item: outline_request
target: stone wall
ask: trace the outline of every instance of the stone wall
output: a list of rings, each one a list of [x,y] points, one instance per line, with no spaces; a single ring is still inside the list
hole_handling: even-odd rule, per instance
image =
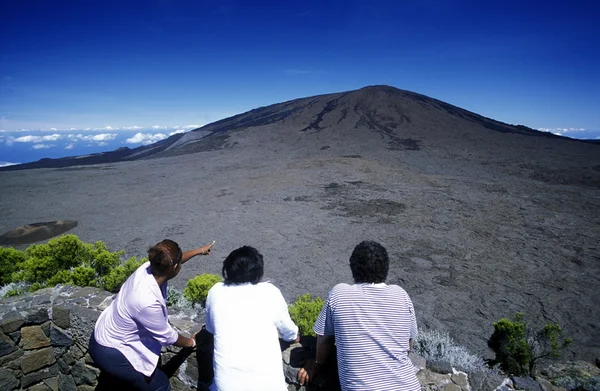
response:
[[[95,366],[87,351],[88,341],[98,316],[111,302],[114,295],[95,288],[82,288],[70,286],[58,286],[10,298],[0,300],[0,391],[24,390],[37,391],[84,391],[96,389],[100,372]],[[424,391],[449,391],[506,390],[516,389],[546,391],[560,390],[543,379],[517,378],[507,379],[501,376],[487,373],[464,373],[442,363],[426,363],[422,357],[411,356]],[[212,376],[212,347],[210,335],[204,332],[198,335],[198,349],[192,354],[192,350],[173,347],[165,348],[161,358],[164,371],[170,376],[172,389],[176,391],[205,390]],[[314,340],[306,339],[303,343],[282,346],[282,363],[289,391],[336,390],[337,373],[333,370],[316,379],[310,387],[306,388],[295,383],[296,373],[306,359],[314,357]],[[183,334],[189,335],[200,330],[204,319],[203,315],[197,313],[187,314],[170,311],[170,323]]]

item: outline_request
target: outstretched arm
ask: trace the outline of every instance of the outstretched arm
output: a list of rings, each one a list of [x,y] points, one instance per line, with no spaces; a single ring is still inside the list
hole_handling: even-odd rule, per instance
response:
[[[335,342],[335,337],[331,336],[317,335],[316,358],[315,360],[309,360],[304,367],[299,370],[298,375],[299,384],[303,385],[306,384],[312,380],[320,371],[324,363],[328,360]]]
[[[182,259],[181,264],[185,263],[186,262],[190,259],[198,255],[209,255],[212,247],[215,243],[214,239],[211,244],[203,246],[200,247],[192,250],[187,251],[182,254]]]

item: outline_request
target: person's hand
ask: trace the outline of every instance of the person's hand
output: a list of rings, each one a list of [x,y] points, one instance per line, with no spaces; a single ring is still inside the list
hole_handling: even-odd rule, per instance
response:
[[[301,334],[299,329],[296,337],[293,341],[293,343],[299,343],[301,339]]]
[[[204,246],[203,246],[199,248],[201,256],[202,255],[209,255],[211,250],[211,249],[215,243],[215,240],[213,240],[211,244]]]
[[[301,386],[309,383],[314,377],[318,372],[320,368],[320,364],[317,364],[315,360],[308,360],[304,366],[304,367],[300,369],[298,373],[297,378]]]

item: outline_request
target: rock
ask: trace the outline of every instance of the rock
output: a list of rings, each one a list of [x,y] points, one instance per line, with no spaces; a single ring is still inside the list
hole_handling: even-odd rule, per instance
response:
[[[78,306],[72,306],[70,312],[70,330],[73,341],[82,346],[87,346],[97,320],[101,312],[94,310]]]
[[[24,375],[21,379],[21,387],[26,388],[45,379],[57,376],[59,374],[58,365],[55,364],[50,367],[46,368]]]
[[[67,306],[61,305],[56,305],[52,307],[52,320],[55,325],[64,329],[70,328],[70,310]]]
[[[423,370],[418,373],[417,377],[420,383],[424,386],[428,385],[432,385],[438,387],[445,384],[451,383],[450,376],[433,372],[428,369],[427,370]]]
[[[15,344],[19,344],[18,343],[21,337],[21,333],[20,330],[8,334],[8,336],[12,339]]]
[[[502,385],[505,379],[503,376],[495,374],[488,372],[477,371],[475,372],[468,372],[468,377],[470,382],[471,390],[474,391],[487,391],[494,390]]]
[[[38,349],[44,347],[50,346],[50,340],[45,334],[41,327],[36,325],[37,326],[29,326],[21,328],[21,345],[23,349],[27,350]]]
[[[61,391],[75,391],[77,390],[77,386],[72,376],[70,375],[66,375],[61,373],[58,378],[58,389]]]
[[[469,387],[468,378],[467,374],[463,372],[457,372],[452,375],[451,376],[451,380],[460,387],[464,389],[466,389]]]
[[[57,326],[52,325],[50,331],[50,338],[52,346],[59,347],[67,347],[73,345],[73,340],[69,334],[64,330]]]
[[[427,364],[425,358],[416,354],[411,352],[410,354],[409,352],[409,358],[411,361],[413,365],[417,370],[418,371],[425,368]]]
[[[49,321],[47,321],[40,326],[44,332],[47,337],[51,336],[50,335],[50,332],[51,322]]]
[[[12,371],[0,367],[0,390],[5,391],[11,391],[19,387],[19,381],[14,375]]]
[[[5,333],[0,332],[0,358],[7,355],[11,353],[16,349],[15,346],[14,341],[9,337],[4,334]]]
[[[15,311],[13,311],[8,313],[3,316],[0,322],[0,327],[5,334],[11,333],[16,331],[20,329],[25,322],[25,318]]]
[[[453,383],[449,383],[444,385],[440,388],[440,391],[463,391],[460,389],[462,388],[457,385]]]
[[[27,315],[26,317],[25,324],[30,325],[39,325],[49,320],[48,311],[46,308],[38,308],[34,310],[30,310]]]
[[[46,384],[50,390],[55,391],[60,391],[59,388],[59,377],[57,376],[58,377],[47,378],[49,379],[44,379],[44,384]]]
[[[512,377],[512,379],[515,389],[519,390],[534,391],[542,391],[541,387],[540,386],[537,381],[530,377],[518,377],[514,376],[516,377]]]
[[[83,360],[79,360],[72,366],[71,370],[71,374],[77,385],[85,384],[90,385],[95,385],[97,381],[97,378],[100,372],[98,369],[90,367],[85,364]]]
[[[434,372],[444,374],[449,374],[453,373],[453,369],[450,363],[445,361],[439,360],[429,360],[431,361],[427,361],[427,368]]]
[[[95,387],[88,385],[80,385],[78,386],[77,387],[77,391],[94,391],[95,389]]]
[[[11,362],[18,359],[19,358],[24,354],[24,350],[18,349],[15,351],[7,355],[0,357],[0,367],[7,365],[7,363]]]
[[[21,369],[25,375],[26,374],[52,364],[56,361],[53,349],[51,347],[47,347],[40,350],[34,351],[26,355],[21,358]]]
[[[28,391],[51,391],[51,390],[46,384],[42,382],[34,385],[28,388]]]

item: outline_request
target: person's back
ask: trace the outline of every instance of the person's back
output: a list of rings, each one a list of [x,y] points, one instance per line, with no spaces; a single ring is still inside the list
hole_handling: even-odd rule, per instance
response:
[[[286,302],[278,288],[267,282],[260,282],[263,274],[263,257],[254,247],[245,246],[233,251],[224,261],[222,271],[225,282],[217,284],[210,289],[206,303],[206,330],[214,335],[214,382],[209,389],[219,391],[252,391],[256,390],[271,391],[286,391],[286,386],[283,371],[280,345],[277,336],[289,341],[298,340],[298,328],[290,318]]]
[[[350,258],[350,266],[355,283],[351,285],[343,283],[336,285],[330,292],[313,328],[317,336],[317,346],[316,359],[299,371],[298,378],[301,384],[310,381],[321,369],[333,350],[334,342],[337,346],[337,359],[340,384],[343,391],[420,391],[421,387],[414,368],[408,356],[412,341],[417,336],[417,327],[413,305],[407,293],[398,286],[385,284],[389,268],[389,259],[387,251],[381,244],[371,241],[364,241],[355,247]]]
[[[395,285],[361,283],[350,285],[342,283],[335,286],[330,292],[326,309],[327,316],[321,317],[315,326],[315,330],[322,330],[325,335],[329,334],[328,327],[333,327],[337,349],[340,382],[344,390],[419,390],[420,386],[415,376],[412,364],[408,358],[409,347],[409,339],[417,333],[413,307],[409,297],[403,289]]]

